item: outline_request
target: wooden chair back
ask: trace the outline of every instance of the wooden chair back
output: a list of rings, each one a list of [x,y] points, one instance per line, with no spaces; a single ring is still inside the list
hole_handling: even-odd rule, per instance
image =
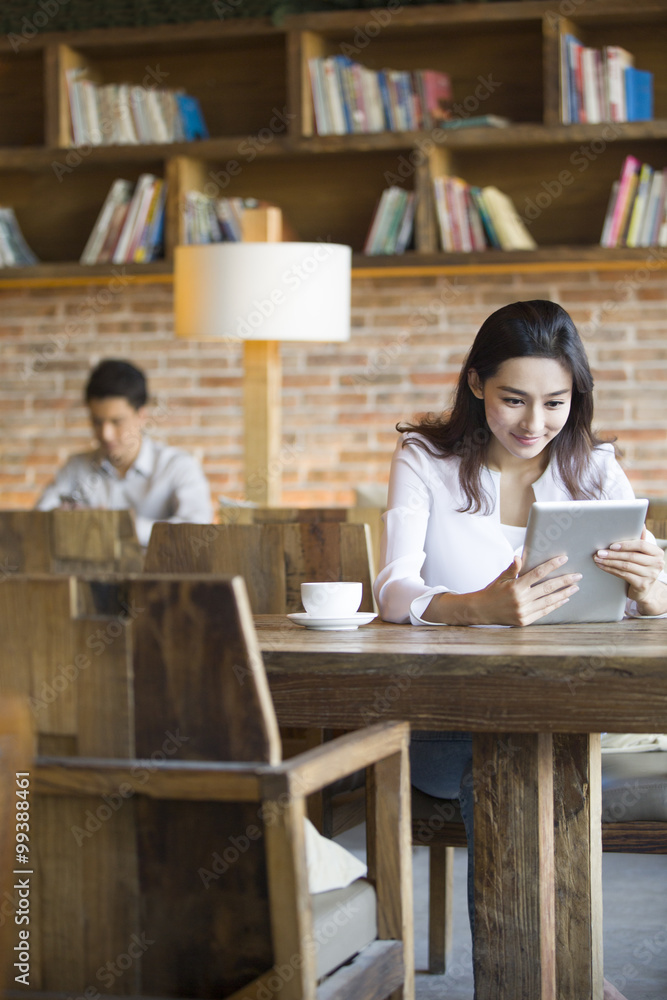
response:
[[[364,587],[360,611],[373,611],[371,563],[369,548],[369,533],[366,525],[335,522],[302,522],[298,523],[236,524],[205,525],[158,523],[154,526],[146,555],[145,572],[238,574],[244,577],[253,614],[282,614],[302,611],[300,584],[305,581],[361,581]]]
[[[22,695],[28,699],[34,716],[39,754],[130,757],[134,754],[132,667],[129,626],[137,613],[126,590],[108,582],[76,580],[65,575],[43,574],[32,576],[9,574],[0,585],[0,626],[4,647],[0,663],[0,695]]]
[[[378,506],[364,506],[328,508],[247,507],[239,507],[224,503],[219,509],[219,519],[222,524],[296,523],[305,522],[330,522],[367,524],[370,530],[371,566],[373,578],[377,575],[381,536],[383,528],[382,516],[383,508]]]
[[[127,587],[133,604],[139,611],[132,627],[132,648],[136,753],[146,757],[162,744],[166,732],[180,729],[184,742],[177,756],[194,760],[254,761],[275,764],[281,760],[280,737],[244,582],[239,576],[228,579],[204,577],[149,576],[132,578]]]
[[[131,514],[126,510],[55,510],[51,511],[0,511],[0,571],[5,575],[12,573],[35,573],[140,572],[143,565],[143,553],[137,538]]]

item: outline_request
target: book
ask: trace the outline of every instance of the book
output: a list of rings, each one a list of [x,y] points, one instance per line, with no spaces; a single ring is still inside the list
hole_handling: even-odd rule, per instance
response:
[[[565,41],[567,56],[567,71],[569,100],[568,123],[576,123],[585,121],[585,111],[583,105],[582,70],[581,52],[583,48],[582,43],[574,35],[565,35]]]
[[[392,186],[382,192],[368,232],[364,247],[364,253],[370,255],[402,253],[408,245],[412,232],[414,213],[414,193],[397,186]]]
[[[382,245],[388,227],[392,204],[397,187],[392,186],[382,192],[371,223],[364,246],[364,253],[370,255],[378,252],[378,247]]]
[[[577,42],[573,35],[563,34],[560,38],[560,58],[559,65],[560,103],[561,123],[569,124],[576,120],[573,116],[573,98],[572,91],[573,83],[571,67],[570,47],[573,40]]]
[[[629,154],[625,159],[622,167],[617,196],[615,201],[614,210],[607,237],[607,241],[604,245],[610,247],[620,246],[619,235],[629,207],[628,202],[632,178],[637,178],[641,165],[640,160]]]
[[[470,194],[477,209],[485,234],[487,242],[491,247],[500,248],[500,243],[491,218],[484,202],[482,192],[480,188],[476,186],[470,186]]]
[[[466,188],[465,181],[458,177],[451,177],[447,189],[450,197],[449,202],[451,209],[453,224],[455,249],[464,252],[471,252],[473,248],[468,217],[465,192]]]
[[[131,204],[132,199],[131,194],[127,201],[118,203],[114,209],[112,215],[103,244],[97,256],[95,263],[107,263],[111,262],[118,239],[121,232]]]
[[[346,133],[346,124],[342,93],[339,85],[338,74],[335,57],[326,57],[323,62],[323,69],[325,89],[331,129],[329,134],[337,134],[341,135]]]
[[[627,121],[625,90],[625,69],[634,65],[634,56],[621,46],[605,46],[607,73],[607,84],[609,100],[610,117],[612,121],[619,122]]]
[[[148,225],[148,219],[151,208],[159,197],[159,193],[163,183],[160,179],[154,178],[150,183],[146,183],[143,189],[134,220],[131,236],[124,257],[125,262],[132,262],[136,260],[136,255],[145,236]]]
[[[634,247],[640,245],[639,240],[643,225],[645,214],[648,206],[649,194],[653,178],[653,170],[648,163],[642,163],[640,171],[636,193],[630,210],[626,243],[627,247]]]
[[[184,93],[176,93],[176,99],[184,134],[185,141],[192,141],[210,138],[204,119],[199,100],[195,97]]]
[[[429,129],[448,121],[452,116],[452,89],[451,78],[448,73],[430,69],[417,70],[422,79],[423,99],[422,111],[424,120],[423,127]]]
[[[445,186],[446,178],[442,177],[433,177],[433,183],[435,196],[437,217],[440,236],[441,246],[444,251],[449,252],[454,249],[453,236],[445,192]]]
[[[150,142],[165,143],[172,141],[172,135],[166,121],[164,113],[164,107],[160,92],[155,89],[147,88],[144,92],[144,109],[149,125]]]
[[[658,245],[658,237],[661,220],[661,210],[664,204],[666,190],[665,185],[667,178],[667,169],[654,171],[646,210],[638,245],[646,247]]]
[[[536,249],[537,244],[519,216],[514,205],[509,197],[494,186],[487,186],[482,189],[482,195],[502,249],[507,250],[529,250]]]
[[[73,68],[66,71],[66,79],[70,112],[70,125],[71,141],[74,146],[84,145],[85,140],[85,129],[83,105],[79,82],[85,76],[85,70],[81,68]]]
[[[482,220],[475,200],[472,195],[470,187],[466,185],[465,195],[468,220],[472,243],[472,251],[483,251],[487,248],[487,244]]]
[[[310,58],[308,62],[316,130],[319,135],[328,135],[332,129],[328,110],[328,103],[326,95],[322,59]]]
[[[626,196],[624,202],[620,208],[620,220],[618,224],[617,246],[626,246],[632,208],[638,187],[639,177],[639,173],[634,173],[630,178],[626,191]]]
[[[91,145],[101,145],[103,139],[100,120],[97,92],[97,87],[89,80],[82,78],[74,85],[78,88],[81,99],[81,108],[84,120],[83,132],[85,141]]]
[[[115,179],[111,186],[93,227],[80,258],[80,263],[90,265],[96,263],[109,229],[114,212],[117,206],[129,202],[133,186],[130,181],[122,179]]]
[[[612,185],[605,215],[600,243],[601,247],[608,247],[612,245],[608,242],[617,199],[620,182],[619,180],[615,180]]]
[[[160,247],[160,238],[162,230],[162,218],[164,214],[166,198],[166,183],[158,178],[153,187],[153,192],[142,231],[133,250],[132,260],[138,263],[151,261],[157,257]]]
[[[627,66],[624,72],[626,104],[626,121],[638,121],[651,120],[653,116],[653,74],[649,71],[639,69],[633,66]]]
[[[151,190],[157,178],[149,173],[144,173],[139,177],[112,256],[113,263],[125,263],[128,259],[127,255],[133,240],[138,217],[144,210],[144,204],[147,190]]]
[[[2,245],[2,264],[9,266],[33,265],[39,263],[39,260],[30,247],[24,237],[13,209],[9,207],[0,207],[0,238]]]
[[[394,253],[401,254],[406,250],[411,240],[413,231],[416,200],[414,192],[411,191],[407,193],[407,202],[405,206],[394,249]]]
[[[585,46],[581,51],[582,65],[583,97],[583,102],[588,122],[593,124],[602,122],[602,109],[600,103],[600,93],[598,79],[597,50]]]
[[[481,192],[479,188],[471,188],[461,177],[437,177],[433,180],[438,222],[443,250],[465,252],[482,251],[487,248],[486,228],[480,210]]]
[[[118,127],[118,138],[117,140],[119,144],[139,144],[139,139],[136,130],[132,109],[129,84],[119,84],[116,89],[116,100],[115,105]]]

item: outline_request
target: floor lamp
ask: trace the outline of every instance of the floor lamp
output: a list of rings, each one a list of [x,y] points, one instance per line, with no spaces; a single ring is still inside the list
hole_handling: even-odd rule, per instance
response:
[[[281,504],[281,376],[280,341],[345,341],[350,335],[351,248],[339,244],[283,242],[241,242],[179,246],[175,248],[174,298],[176,335],[181,337],[230,345],[244,343],[244,379],[243,383],[245,482],[247,499],[266,506]]]

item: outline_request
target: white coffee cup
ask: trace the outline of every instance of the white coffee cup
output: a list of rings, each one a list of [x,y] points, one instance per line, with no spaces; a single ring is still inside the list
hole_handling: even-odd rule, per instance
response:
[[[356,613],[361,603],[363,587],[361,582],[347,582],[330,581],[326,582],[306,582],[301,584],[301,599],[306,612],[313,617],[328,618],[341,618],[350,617]]]

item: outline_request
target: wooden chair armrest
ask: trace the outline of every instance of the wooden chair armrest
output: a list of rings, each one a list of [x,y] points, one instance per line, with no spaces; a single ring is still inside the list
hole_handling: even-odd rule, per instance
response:
[[[127,799],[137,793],[158,799],[187,799],[197,801],[240,801],[260,802],[262,795],[262,777],[267,765],[253,763],[182,761],[156,761],[149,759],[106,759],[67,757],[61,758],[42,757],[36,759],[32,772],[33,788],[41,794],[62,795],[74,794],[89,795],[120,794]]]
[[[405,722],[384,722],[349,733],[293,757],[275,766],[265,768],[264,790],[267,798],[286,792],[292,795],[308,796],[335,781],[401,752],[409,746],[410,726]]]

